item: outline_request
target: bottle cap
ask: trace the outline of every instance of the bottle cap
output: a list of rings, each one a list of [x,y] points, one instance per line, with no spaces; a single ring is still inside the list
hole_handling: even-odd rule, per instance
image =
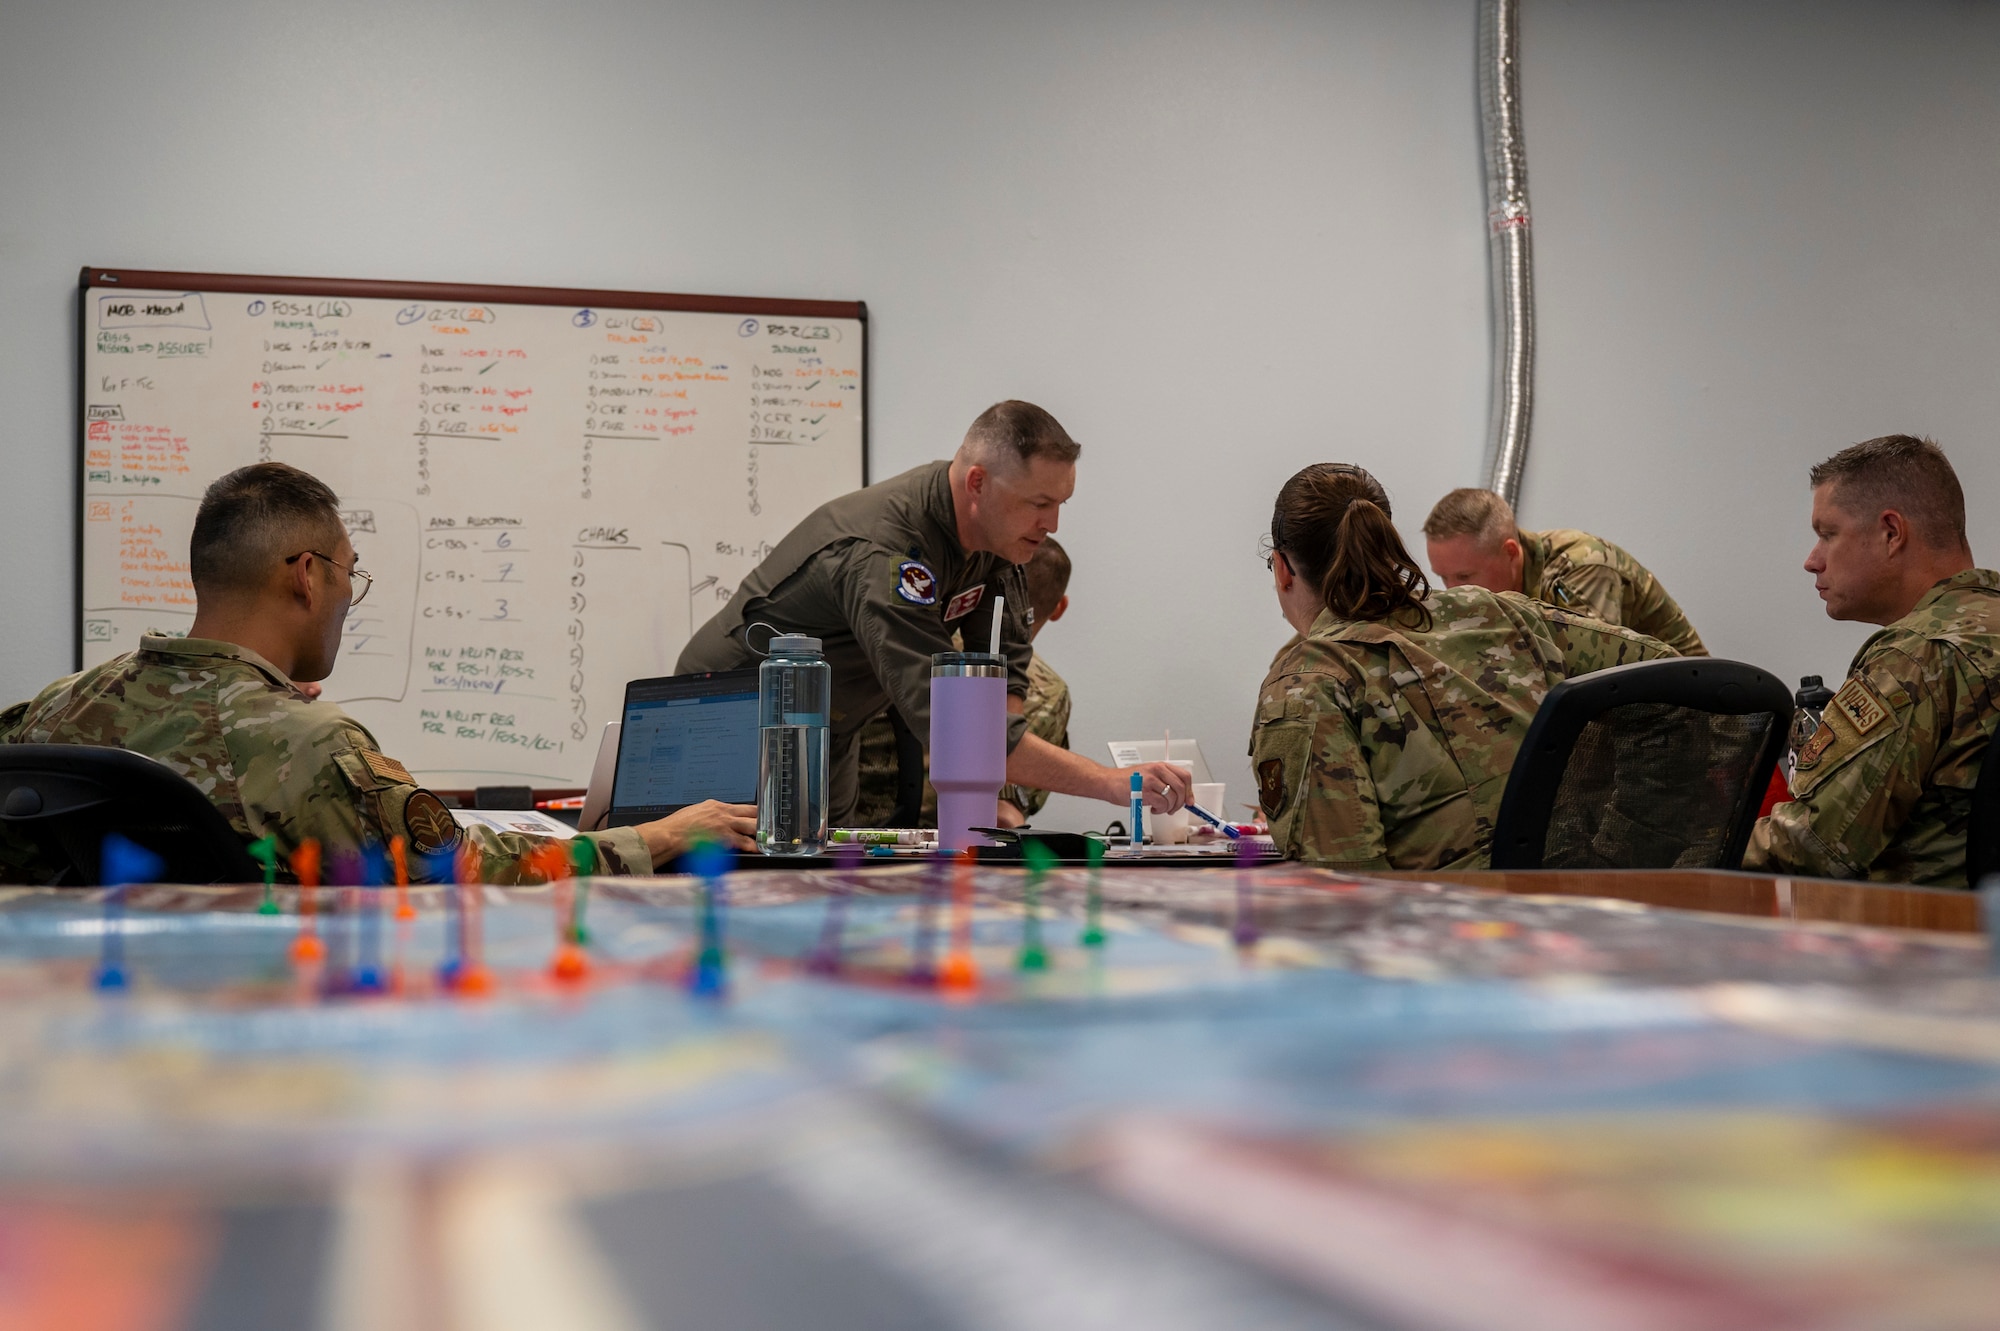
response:
[[[771,639],[768,651],[773,654],[786,654],[790,655],[809,654],[817,655],[822,653],[822,642],[820,638],[796,634],[780,634]]]

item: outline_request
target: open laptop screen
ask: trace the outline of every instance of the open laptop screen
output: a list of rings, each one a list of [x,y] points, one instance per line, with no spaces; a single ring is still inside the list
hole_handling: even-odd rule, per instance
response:
[[[707,799],[754,804],[758,778],[758,670],[751,669],[636,680],[627,685],[608,826],[627,826],[658,818]]]

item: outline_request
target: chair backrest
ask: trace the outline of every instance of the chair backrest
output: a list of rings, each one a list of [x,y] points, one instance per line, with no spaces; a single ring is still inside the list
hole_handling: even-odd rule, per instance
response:
[[[1794,700],[1784,685],[1772,675],[1744,663],[1695,657],[1632,663],[1561,682],[1545,698],[1514,761],[1496,820],[1491,862],[1495,869],[1739,867],[1765,791],[1786,740]]]
[[[1993,740],[1989,740],[1986,756],[1982,758],[1980,774],[1975,786],[1967,835],[1967,885],[1978,889],[1983,878],[2000,872],[2000,765],[1991,760]]]
[[[160,761],[128,750],[84,745],[0,745],[0,823],[37,844],[53,885],[92,886],[100,884],[99,851],[105,835],[116,831],[162,858],[161,880],[180,883],[253,882],[262,876],[228,819],[194,785]]]

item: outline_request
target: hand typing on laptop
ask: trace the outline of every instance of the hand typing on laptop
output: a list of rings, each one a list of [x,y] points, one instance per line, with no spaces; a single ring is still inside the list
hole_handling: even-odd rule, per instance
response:
[[[636,826],[652,857],[653,866],[657,869],[684,853],[698,840],[716,840],[736,851],[755,851],[756,805],[727,803],[711,799],[687,806],[668,816]]]

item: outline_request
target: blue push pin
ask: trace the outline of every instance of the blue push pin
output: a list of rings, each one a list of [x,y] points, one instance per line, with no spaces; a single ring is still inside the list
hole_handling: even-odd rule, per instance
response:
[[[351,990],[356,993],[368,994],[381,993],[385,988],[379,965],[380,889],[392,879],[387,851],[377,843],[364,847],[362,859],[363,864],[357,964],[351,980]]]
[[[723,892],[723,876],[733,864],[733,852],[718,842],[702,842],[691,849],[684,858],[685,868],[702,879],[701,945],[689,985],[690,992],[697,996],[722,997],[727,987],[726,964],[720,916]]]
[[[164,869],[162,857],[118,834],[110,833],[103,840],[100,857],[101,877],[105,884],[101,961],[93,981],[97,989],[106,992],[122,992],[128,988],[128,980],[123,962],[122,929],[125,885],[157,881]]]

